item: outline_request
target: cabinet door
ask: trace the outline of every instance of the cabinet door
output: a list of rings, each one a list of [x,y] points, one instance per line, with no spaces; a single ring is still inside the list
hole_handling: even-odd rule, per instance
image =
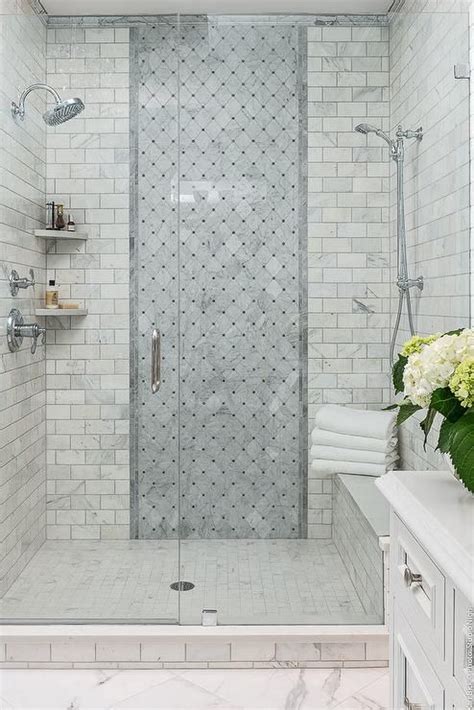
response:
[[[406,620],[397,606],[394,613],[393,653],[392,702],[394,710],[406,709],[411,710],[444,710],[444,690],[422,649],[412,632]]]
[[[391,573],[392,591],[410,623],[418,639],[422,640],[422,644],[428,656],[434,655],[441,660],[444,660],[444,648],[445,578],[426,552],[399,518],[394,516],[392,522],[394,543],[392,547]],[[416,582],[411,581],[414,575]]]

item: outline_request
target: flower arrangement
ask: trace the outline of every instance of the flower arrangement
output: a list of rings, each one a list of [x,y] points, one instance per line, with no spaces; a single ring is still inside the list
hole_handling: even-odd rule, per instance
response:
[[[439,333],[426,337],[414,336],[405,343],[393,368],[393,384],[397,394],[403,393],[402,400],[388,409],[398,408],[397,424],[401,424],[415,413],[423,409],[428,411],[420,425],[425,435],[424,446],[437,414],[443,416],[437,448],[450,456],[459,478],[470,491],[474,493],[474,329],[461,329],[443,334]]]

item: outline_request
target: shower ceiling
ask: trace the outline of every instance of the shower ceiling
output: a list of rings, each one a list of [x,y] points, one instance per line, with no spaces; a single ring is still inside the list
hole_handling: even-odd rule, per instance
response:
[[[338,14],[342,13],[357,14],[386,13],[394,0],[136,0],[132,3],[128,0],[41,0],[45,8],[50,15],[126,15],[183,13],[188,14],[256,14],[283,13]]]

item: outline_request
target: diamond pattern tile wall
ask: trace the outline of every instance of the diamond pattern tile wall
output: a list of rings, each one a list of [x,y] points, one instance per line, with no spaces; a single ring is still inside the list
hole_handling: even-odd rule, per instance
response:
[[[302,507],[306,454],[301,448],[301,433],[306,431],[302,393],[302,348],[300,304],[307,279],[300,266],[300,225],[299,202],[301,137],[298,105],[303,73],[298,70],[298,36],[295,27],[265,23],[257,25],[187,21],[179,29],[171,23],[135,30],[134,71],[137,173],[137,206],[134,256],[137,279],[135,314],[138,337],[135,364],[137,414],[136,440],[135,534],[144,538],[189,537],[298,537],[302,533],[304,512]],[[154,397],[149,391],[150,341],[152,327],[161,328],[163,348],[163,386]]]

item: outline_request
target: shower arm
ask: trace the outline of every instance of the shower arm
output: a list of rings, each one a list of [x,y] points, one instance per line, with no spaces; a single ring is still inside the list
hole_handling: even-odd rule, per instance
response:
[[[22,121],[25,116],[25,100],[30,93],[35,90],[40,89],[45,90],[51,93],[55,99],[57,104],[61,102],[61,98],[57,91],[51,87],[46,84],[42,83],[37,83],[30,86],[22,92],[19,99],[18,104],[12,101],[11,107],[12,113],[14,117],[19,116]]]

